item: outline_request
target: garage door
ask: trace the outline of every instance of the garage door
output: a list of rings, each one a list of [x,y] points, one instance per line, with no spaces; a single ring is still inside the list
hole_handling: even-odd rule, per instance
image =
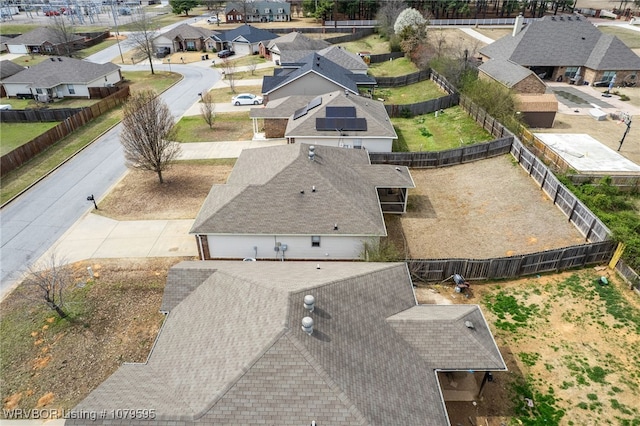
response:
[[[246,43],[233,43],[234,50],[236,53],[236,55],[247,55],[252,53],[250,49],[250,45]]]

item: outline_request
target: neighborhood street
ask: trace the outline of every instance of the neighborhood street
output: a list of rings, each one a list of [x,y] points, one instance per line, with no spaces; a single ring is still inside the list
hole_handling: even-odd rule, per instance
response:
[[[119,140],[120,124],[107,132],[92,144],[18,198],[2,209],[1,221],[0,278],[0,298],[4,297],[13,286],[17,284],[30,265],[39,259],[58,238],[94,205],[86,197],[93,194],[97,201],[106,194],[112,186],[122,178],[126,171],[123,154]],[[219,80],[220,76],[216,70],[203,66],[172,65],[172,71],[182,74],[184,79],[161,95],[177,119],[199,100],[198,93],[211,87]],[[141,63],[135,66],[124,66],[123,70],[148,70],[148,64]],[[156,70],[166,70],[166,65],[154,64]],[[64,253],[58,253],[58,257],[64,257]]]

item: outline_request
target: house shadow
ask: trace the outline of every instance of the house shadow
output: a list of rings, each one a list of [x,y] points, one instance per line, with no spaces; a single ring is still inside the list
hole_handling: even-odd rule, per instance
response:
[[[498,346],[509,371],[492,372],[489,380],[482,386],[484,372],[457,372],[453,374],[445,373],[437,373],[451,425],[467,424],[471,418],[476,425],[499,425],[507,419],[512,418],[526,406],[526,400],[520,400],[514,389],[515,385],[526,380],[516,362],[515,357],[508,346]]]
[[[435,209],[428,196],[419,194],[412,194],[410,193],[408,197],[407,207],[407,211],[403,217],[410,218],[425,218],[432,219],[437,218],[437,214]]]

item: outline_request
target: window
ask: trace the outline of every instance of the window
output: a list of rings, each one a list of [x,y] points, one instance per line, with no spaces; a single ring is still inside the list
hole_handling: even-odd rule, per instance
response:
[[[36,93],[39,94],[43,94],[43,90],[40,88],[36,88]]]
[[[314,247],[320,247],[320,236],[312,236],[311,239],[311,246]]]
[[[69,94],[75,94],[75,90],[73,85],[72,84],[68,84],[67,87]]]
[[[362,140],[360,139],[354,139],[353,142],[353,148],[356,149],[362,149]]]
[[[267,14],[271,13],[271,9],[269,8],[265,8],[265,14]]]
[[[570,78],[574,78],[577,73],[578,69],[578,67],[567,67],[565,71],[564,76]]]
[[[189,51],[194,51],[196,50],[196,46],[195,41],[187,41],[186,44],[186,49]]]
[[[614,77],[616,74],[616,72],[614,71],[605,71],[601,80],[602,81],[610,82]]]

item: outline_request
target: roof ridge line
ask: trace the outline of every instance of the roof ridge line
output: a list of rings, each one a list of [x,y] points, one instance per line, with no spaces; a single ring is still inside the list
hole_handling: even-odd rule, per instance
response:
[[[298,351],[309,365],[321,378],[332,391],[334,391],[339,400],[348,408],[349,412],[361,422],[361,424],[367,424],[368,420],[361,411],[357,408],[355,404],[344,391],[329,375],[321,366],[310,353],[301,343],[298,339],[292,336],[289,330],[284,336]]]

